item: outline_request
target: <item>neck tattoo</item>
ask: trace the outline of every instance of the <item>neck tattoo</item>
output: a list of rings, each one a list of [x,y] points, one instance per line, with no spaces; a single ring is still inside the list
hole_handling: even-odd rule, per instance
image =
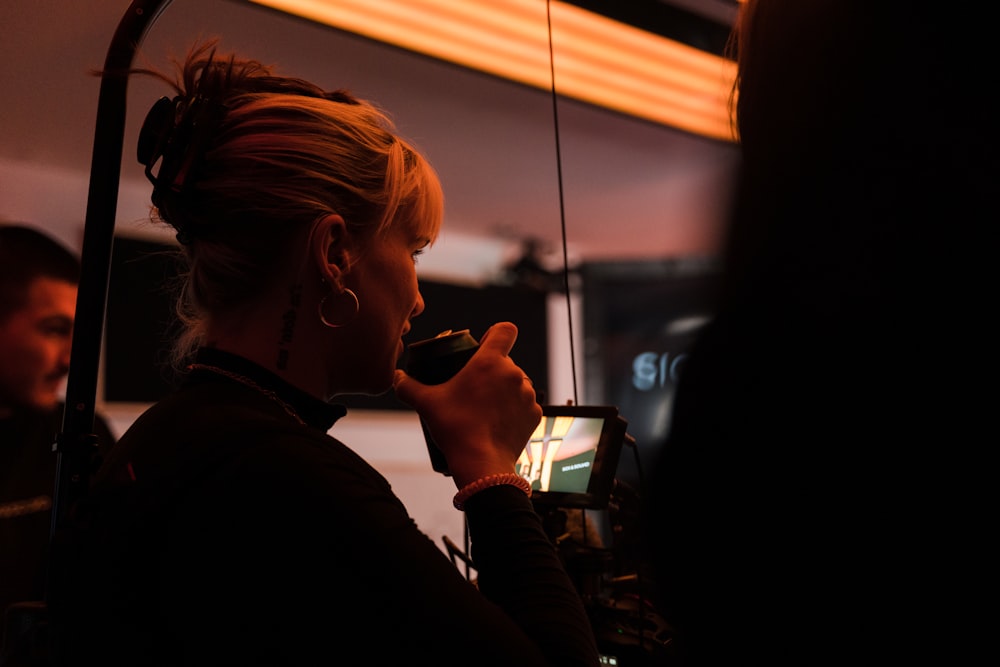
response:
[[[188,370],[205,370],[228,378],[255,390],[280,406],[284,411],[295,419],[299,424],[306,425],[306,423],[299,415],[292,406],[277,396],[275,392],[265,389],[252,380],[244,376],[211,365],[196,363],[188,365]]]

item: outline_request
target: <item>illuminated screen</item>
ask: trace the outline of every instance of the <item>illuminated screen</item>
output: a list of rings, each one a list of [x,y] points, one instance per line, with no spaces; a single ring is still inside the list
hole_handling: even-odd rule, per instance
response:
[[[615,476],[621,448],[626,437],[627,422],[618,415],[617,408],[610,406],[557,406],[545,405],[543,409],[543,417],[523,450],[516,464],[516,472],[529,481],[532,491],[532,499],[537,504],[565,507],[603,509],[607,505]]]
[[[585,493],[588,488],[605,419],[568,416],[550,416],[543,418],[517,462],[517,472],[529,481],[533,491],[556,491],[570,493]]]

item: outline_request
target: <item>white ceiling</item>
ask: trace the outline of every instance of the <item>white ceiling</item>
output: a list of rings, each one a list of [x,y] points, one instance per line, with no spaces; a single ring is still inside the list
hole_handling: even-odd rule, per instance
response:
[[[559,260],[564,235],[571,261],[646,259],[711,254],[718,245],[735,161],[735,147],[562,99],[554,109],[551,95],[232,0],[173,0],[148,31],[141,52],[155,66],[164,66],[168,54],[183,54],[194,39],[220,35],[223,47],[276,64],[281,72],[310,79],[327,88],[345,87],[388,108],[403,133],[423,148],[441,175],[446,193],[446,227],[442,240],[484,239],[495,247],[508,247],[524,237],[541,239]],[[0,218],[48,225],[83,224],[100,84],[87,70],[102,67],[113,33],[129,3],[124,0],[4,0],[0,5],[0,87],[5,98],[0,115]],[[137,228],[146,211],[149,188],[134,158],[135,139],[142,117],[156,98],[169,92],[161,85],[134,76],[130,88],[117,227]]]

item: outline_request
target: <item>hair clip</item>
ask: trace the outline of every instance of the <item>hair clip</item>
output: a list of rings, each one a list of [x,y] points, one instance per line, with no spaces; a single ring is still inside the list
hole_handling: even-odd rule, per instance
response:
[[[155,103],[147,114],[140,131],[137,144],[137,158],[139,163],[145,166],[145,174],[147,178],[154,186],[158,185],[158,179],[152,172],[153,167],[163,155],[173,132],[176,113],[176,101],[166,97],[162,97]]]
[[[181,194],[190,189],[193,172],[203,156],[207,144],[213,137],[226,112],[226,106],[199,96],[188,98],[178,96],[172,99],[166,97],[160,98],[149,111],[140,131],[137,147],[137,160],[145,166],[145,175],[154,186],[152,200],[155,205],[160,206],[163,196],[169,193]],[[160,166],[154,175],[154,169],[158,162]]]

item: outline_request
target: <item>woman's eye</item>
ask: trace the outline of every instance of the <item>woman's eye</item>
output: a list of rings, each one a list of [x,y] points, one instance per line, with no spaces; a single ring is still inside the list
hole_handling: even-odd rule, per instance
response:
[[[412,258],[415,264],[418,262],[418,257],[424,253],[424,249],[422,248],[416,250],[412,252]]]

